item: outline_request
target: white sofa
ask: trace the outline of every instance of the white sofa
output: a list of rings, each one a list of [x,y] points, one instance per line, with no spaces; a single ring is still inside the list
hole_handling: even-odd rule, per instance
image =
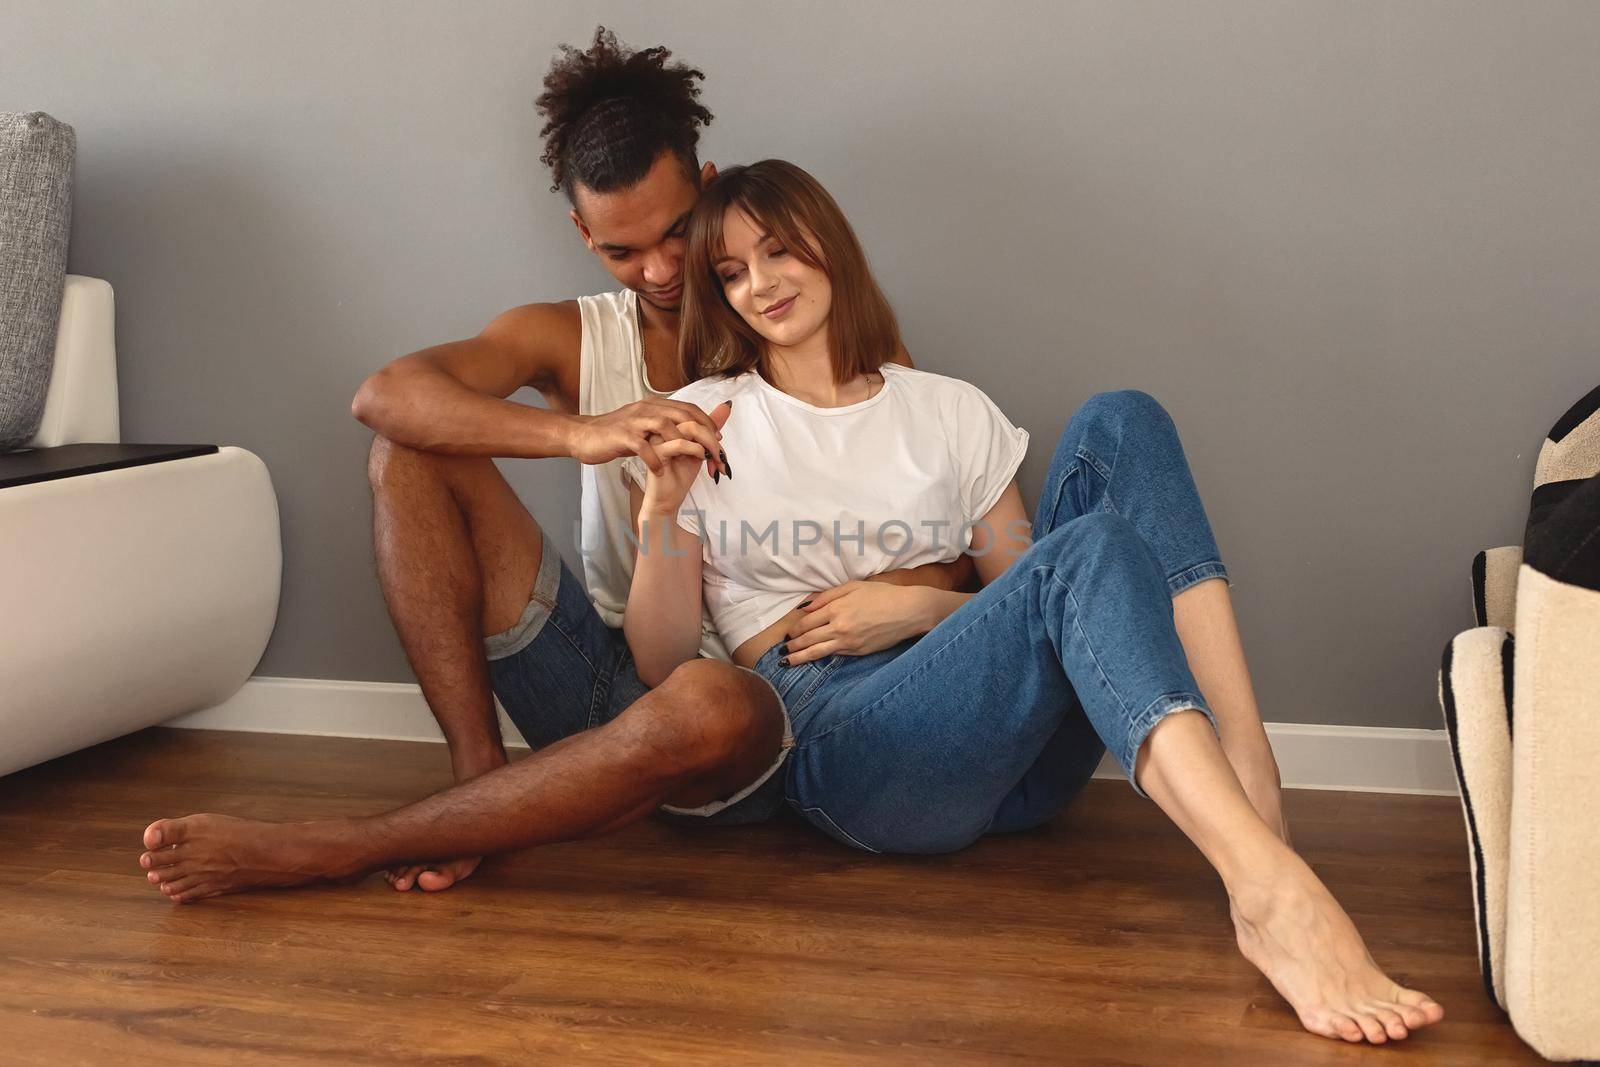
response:
[[[134,446],[93,447],[120,443],[112,288],[102,279],[66,276],[52,375],[40,428],[27,450],[0,456],[0,775],[220,702],[238,691],[259,661],[273,629],[278,604],[282,560],[277,501],[265,464],[251,452],[232,446],[204,446],[181,458],[159,458]]]

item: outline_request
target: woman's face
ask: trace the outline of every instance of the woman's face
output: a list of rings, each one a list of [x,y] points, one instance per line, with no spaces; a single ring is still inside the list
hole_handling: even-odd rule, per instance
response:
[[[826,273],[808,265],[737,208],[729,208],[723,223],[724,254],[714,266],[729,304],[757,333],[775,347],[791,348],[808,341],[825,329],[831,307],[831,283]]]

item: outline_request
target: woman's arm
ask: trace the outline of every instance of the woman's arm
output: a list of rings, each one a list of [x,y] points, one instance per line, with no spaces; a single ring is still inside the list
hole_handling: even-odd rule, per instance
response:
[[[991,509],[973,529],[971,544],[967,551],[981,586],[987,586],[1007,570],[1031,546],[1031,526],[1017,483],[1012,481]],[[921,632],[931,630],[968,600],[974,594],[940,589],[922,589],[917,593]]]
[[[997,501],[972,530],[971,553],[981,584],[987,586],[1007,570],[1015,560],[1025,553],[1031,545],[1031,527],[1018,486],[1013,479]]]
[[[633,527],[638,540],[633,577],[624,614],[624,632],[633,655],[640,680],[652,687],[660,684],[677,666],[697,658],[701,639],[702,597],[702,557],[700,540],[677,524],[675,506],[670,512],[645,504],[645,491],[630,482],[630,498]]]

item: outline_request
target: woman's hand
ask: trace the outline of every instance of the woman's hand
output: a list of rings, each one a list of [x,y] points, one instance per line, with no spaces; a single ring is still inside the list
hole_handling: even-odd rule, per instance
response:
[[[726,421],[728,411],[706,413],[693,404],[662,398],[649,398],[600,415],[583,417],[572,432],[568,445],[571,456],[584,464],[597,464],[637,454],[652,472],[663,464],[650,441],[689,438],[696,440],[713,452],[719,449],[720,428]],[[731,404],[725,403],[722,408],[731,409]]]
[[[794,666],[833,654],[864,655],[890,647],[911,636],[926,632],[928,627],[921,622],[927,588],[866,581],[851,581],[818,593],[800,606],[800,614],[789,626],[783,654],[785,666]]]
[[[643,460],[648,449],[659,459],[659,470],[646,462],[648,472],[641,514],[675,517],[698,475],[699,464],[706,463],[707,471],[719,480],[722,473],[732,474],[725,455],[713,437],[709,443],[717,449],[714,453],[705,443],[707,436],[697,423],[683,422],[675,426],[681,437],[665,440],[656,432],[649,432],[639,454]],[[725,424],[732,406],[726,402],[709,414],[718,431]]]
[[[652,435],[649,444],[661,461],[661,471],[650,470],[647,476],[641,513],[645,517],[675,517],[698,475],[699,468],[703,462],[711,470],[721,470],[702,445],[690,439],[661,440]]]

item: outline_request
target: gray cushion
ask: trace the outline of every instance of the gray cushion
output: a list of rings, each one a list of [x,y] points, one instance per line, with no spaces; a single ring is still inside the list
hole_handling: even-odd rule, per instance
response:
[[[73,128],[41,112],[23,114],[0,111],[0,453],[24,447],[38,430],[50,381],[68,248],[75,139]]]

